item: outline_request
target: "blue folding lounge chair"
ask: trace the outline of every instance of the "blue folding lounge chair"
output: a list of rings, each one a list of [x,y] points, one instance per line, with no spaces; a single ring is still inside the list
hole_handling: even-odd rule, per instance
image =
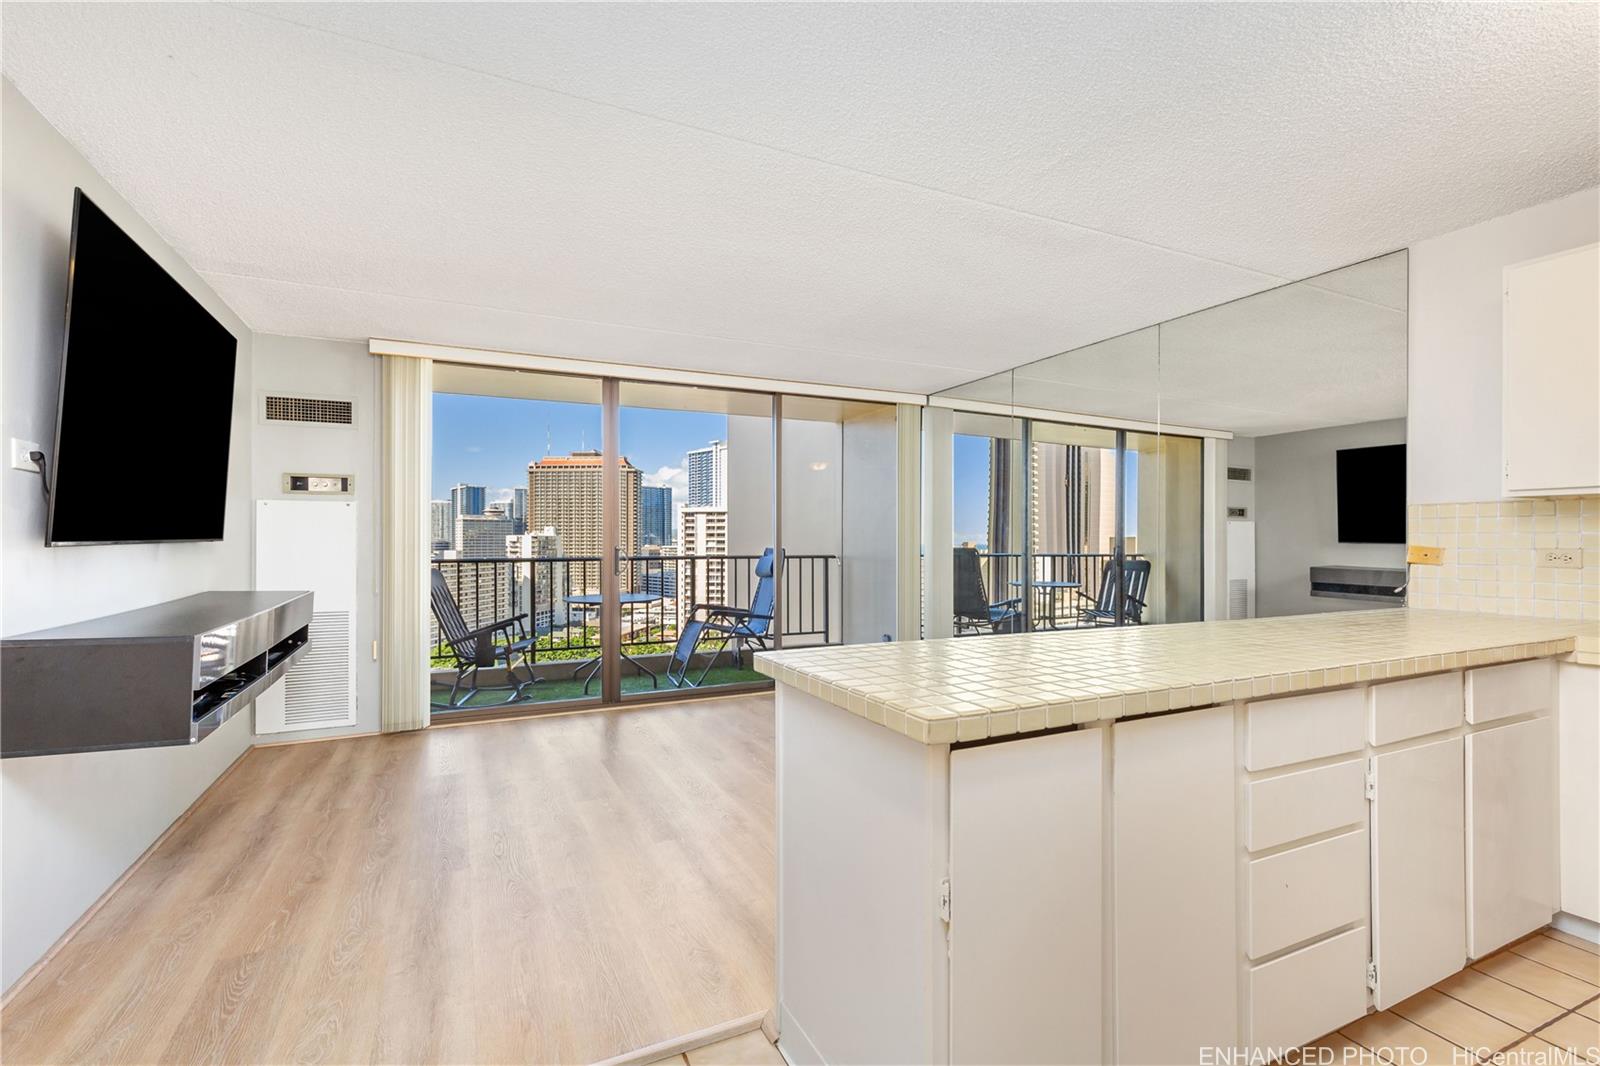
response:
[[[748,608],[696,603],[683,626],[664,675],[674,687],[698,687],[724,652],[730,652],[735,665],[743,665],[743,650],[749,645],[765,650],[773,617],[776,568],[773,549],[767,548],[755,565],[756,585]],[[709,657],[696,679],[690,681],[687,677],[694,655],[703,642],[720,642],[720,646]]]
[[[1020,597],[994,602],[989,601],[981,569],[981,561],[975,548],[959,547],[954,549],[954,597],[955,635],[966,635],[987,630],[997,633],[1020,632],[1022,622]]]

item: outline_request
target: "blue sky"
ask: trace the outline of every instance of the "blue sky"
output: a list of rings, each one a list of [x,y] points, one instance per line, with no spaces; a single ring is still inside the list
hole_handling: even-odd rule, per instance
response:
[[[487,487],[490,501],[508,498],[511,487],[526,487],[526,465],[548,452],[561,455],[583,447],[598,449],[601,444],[601,415],[599,405],[436,393],[433,400],[434,442],[432,499],[447,499],[451,486],[463,482]],[[623,407],[621,414],[622,452],[645,473],[646,484],[671,484],[680,503],[687,485],[682,468],[686,451],[727,436],[727,418],[722,414]],[[954,508],[955,542],[985,543],[987,535],[988,438],[956,435],[954,453]],[[1137,455],[1130,455],[1126,512],[1129,532],[1136,532]]]
[[[461,482],[487,486],[490,500],[504,498],[511,487],[526,486],[526,464],[548,453],[553,454],[565,454],[583,447],[598,449],[601,445],[601,417],[599,405],[435,393],[433,403],[434,437],[432,499],[447,499],[451,486]],[[626,408],[621,411],[621,441],[623,453],[645,473],[646,484],[672,484],[679,496],[683,490],[682,468],[685,451],[727,436],[727,420],[724,414]]]

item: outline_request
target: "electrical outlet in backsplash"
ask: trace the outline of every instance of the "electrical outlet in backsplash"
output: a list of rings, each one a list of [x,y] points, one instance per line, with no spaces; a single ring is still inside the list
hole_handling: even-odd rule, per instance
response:
[[[1594,621],[1600,621],[1600,495],[1549,499],[1522,499],[1450,504],[1424,504],[1408,506],[1408,542],[1444,548],[1442,565],[1410,568],[1407,606]]]

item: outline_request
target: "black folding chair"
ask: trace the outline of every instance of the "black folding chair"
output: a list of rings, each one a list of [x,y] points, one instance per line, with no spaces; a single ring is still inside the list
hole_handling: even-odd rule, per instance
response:
[[[520,702],[526,691],[540,680],[533,673],[536,639],[528,634],[525,613],[474,629],[468,626],[441,572],[435,568],[431,575],[430,603],[445,643],[444,650],[456,671],[448,699],[443,707],[455,709],[468,705],[481,690],[506,688],[510,691],[501,704]],[[478,674],[481,668],[503,665],[508,683],[504,685],[478,686]],[[516,671],[520,668],[527,680],[520,680]],[[503,643],[495,638],[501,634],[506,635]]]
[[[981,561],[975,548],[959,547],[954,549],[954,597],[955,635],[966,635],[980,632],[985,628],[994,633],[1017,632],[1022,626],[1021,597],[992,602],[988,598],[981,568]]]
[[[1142,614],[1151,573],[1151,561],[1147,559],[1128,559],[1123,560],[1123,576],[1124,594],[1123,617],[1127,624],[1143,624]],[[1115,560],[1104,563],[1100,585],[1096,596],[1091,598],[1080,590],[1077,594],[1092,605],[1081,612],[1081,620],[1095,626],[1116,625],[1116,603],[1117,589],[1114,577]]]

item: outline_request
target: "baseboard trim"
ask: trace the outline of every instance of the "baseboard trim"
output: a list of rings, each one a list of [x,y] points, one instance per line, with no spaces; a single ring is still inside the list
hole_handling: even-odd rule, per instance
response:
[[[691,1051],[725,1039],[760,1029],[766,1012],[761,1011],[613,1057],[602,1061],[594,1066],[639,1066]]]
[[[341,734],[304,738],[292,738],[264,740],[257,739],[253,742],[253,747],[262,748],[328,742],[379,736],[383,735],[381,731],[364,731]],[[264,736],[273,736],[272,733]]]
[[[47,951],[0,996],[0,1012],[9,1007],[13,1001],[105,905],[164,843],[186,822],[213,791],[231,776],[257,745],[250,745],[245,748],[202,792],[134,861],[51,946]]]
[[[1600,944],[1600,923],[1566,912],[1558,912],[1553,918],[1551,923],[1553,928],[1593,943]]]

